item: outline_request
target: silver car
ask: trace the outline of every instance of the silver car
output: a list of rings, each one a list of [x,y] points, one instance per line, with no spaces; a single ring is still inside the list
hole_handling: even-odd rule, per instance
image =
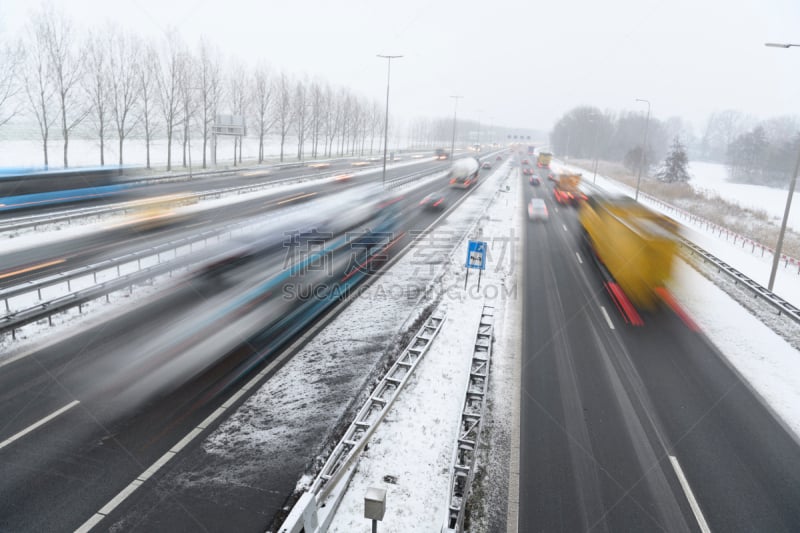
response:
[[[539,198],[534,198],[529,201],[528,207],[528,216],[530,220],[538,220],[547,221],[549,218],[548,210],[544,200]]]

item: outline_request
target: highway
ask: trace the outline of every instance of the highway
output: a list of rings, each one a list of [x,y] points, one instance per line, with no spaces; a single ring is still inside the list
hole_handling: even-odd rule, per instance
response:
[[[319,319],[307,308],[276,301],[281,285],[263,285],[285,267],[285,254],[272,253],[222,276],[178,276],[157,294],[126,310],[110,313],[103,321],[0,366],[0,531],[72,531],[99,515],[97,530],[154,531],[264,531],[282,511],[301,476],[328,444],[337,417],[324,418],[304,403],[286,406],[294,414],[289,421],[278,411],[264,414],[275,424],[275,449],[241,450],[234,458],[218,456],[201,446],[202,437],[181,445],[186,435],[206,435],[249,397],[236,392]],[[543,198],[549,209],[549,221],[525,223],[522,244],[523,325],[520,419],[520,485],[519,532],[630,531],[796,531],[800,520],[800,446],[727,363],[725,358],[693,324],[670,311],[644,314],[641,328],[626,324],[608,295],[582,235],[575,209],[556,204],[546,170],[538,169],[541,186],[524,184],[524,196]],[[380,172],[345,182],[308,182],[299,189],[275,191],[257,198],[195,214],[172,225],[146,232],[113,229],[4,257],[0,272],[22,271],[0,279],[3,286],[135,251],[161,242],[285,211],[320,214],[321,202],[362,182],[380,182]],[[296,385],[324,390],[331,413],[343,414],[390,337],[369,338],[341,364],[330,366],[321,353],[319,366],[308,366],[308,382]],[[401,194],[393,256],[409,245],[413,233],[428,228],[443,212],[419,207],[424,196],[445,197],[450,207],[470,191],[444,189],[444,182],[433,182]],[[426,169],[436,173],[449,164],[428,160],[389,170],[389,179]],[[197,181],[165,185],[163,191],[206,190],[210,182]],[[151,476],[145,471],[175,449],[175,460]],[[273,173],[266,179],[279,179],[309,171],[295,168]],[[48,264],[58,258],[65,262],[22,273],[28,265]],[[254,178],[211,178],[232,185]],[[254,391],[274,378],[271,372],[256,382]],[[204,422],[225,407],[225,416]],[[189,491],[197,478],[206,481]]]
[[[273,302],[270,291],[258,297],[259,280],[271,277],[285,265],[283,250],[222,280],[205,277],[176,278],[174,283],[137,307],[3,366],[0,372],[0,461],[5,475],[0,483],[0,531],[56,531],[77,529],[235,394],[239,387],[263,367],[277,351],[300,332],[292,304],[254,305],[264,298]],[[296,435],[285,435],[297,451],[291,461],[272,466],[277,475],[269,476],[267,493],[249,494],[247,499],[233,492],[214,494],[215,510],[237,508],[239,513],[210,513],[208,502],[177,502],[180,513],[160,514],[156,508],[136,519],[139,530],[194,530],[201,525],[205,529],[263,530],[293,490],[297,480],[324,442],[325,427],[295,443]],[[398,240],[391,253],[397,253],[411,241],[411,233],[427,228],[442,212],[422,209],[418,204],[424,196],[444,188],[444,178],[400,195]],[[197,231],[191,224],[180,224],[156,234],[142,234],[128,242],[106,235],[99,241],[105,248],[77,257],[72,266],[143,245],[175,232]],[[259,214],[276,208],[271,200],[263,198],[217,210],[202,218],[203,226]],[[160,497],[157,484],[152,491],[140,491],[110,516],[109,521],[123,519],[132,508]],[[45,261],[66,250],[82,250],[86,244],[80,240],[41,250],[35,260]],[[438,171],[448,163],[429,161],[390,171],[390,177],[408,174],[423,168]],[[342,183],[311,184],[308,189],[324,198],[350,185]],[[183,462],[199,452],[194,443],[182,451]],[[346,370],[357,380],[366,368],[354,365]],[[286,320],[273,326],[268,314],[286,314]],[[449,197],[453,203],[466,192],[455,191]],[[337,403],[346,404],[350,398],[342,396]],[[380,172],[368,178],[380,182]],[[303,425],[303,413],[298,413],[298,424]]]
[[[669,311],[645,315],[642,328],[626,324],[610,299],[587,247],[583,243],[575,209],[559,206],[553,199],[551,182],[544,178],[541,187],[528,187],[527,196],[544,198],[550,210],[550,221],[527,223],[524,240],[524,322],[521,387],[519,532],[630,531],[795,531],[800,523],[800,446],[726,363],[723,355],[698,331]]]

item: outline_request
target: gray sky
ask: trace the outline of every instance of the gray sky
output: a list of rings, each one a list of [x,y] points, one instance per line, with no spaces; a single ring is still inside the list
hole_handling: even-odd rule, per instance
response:
[[[54,2],[78,24],[96,27],[110,20],[155,40],[172,26],[192,47],[204,35],[227,53],[253,65],[260,59],[295,74],[306,74],[344,85],[382,102],[385,97],[386,62],[374,56],[379,53],[405,55],[392,63],[392,114],[399,116],[452,116],[453,102],[448,95],[462,94],[458,116],[511,126],[548,130],[566,110],[584,103],[615,110],[646,109],[635,98],[649,99],[656,117],[682,116],[699,126],[711,111],[732,108],[763,118],[783,114],[800,114],[800,49],[764,48],[764,41],[800,42],[800,3],[796,0],[550,0],[447,1],[313,0],[255,1],[243,0],[64,0]],[[0,37],[16,34],[30,17],[29,0],[4,0],[0,5]]]

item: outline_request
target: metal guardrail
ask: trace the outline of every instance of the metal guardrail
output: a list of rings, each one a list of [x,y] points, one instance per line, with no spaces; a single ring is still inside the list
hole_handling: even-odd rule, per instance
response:
[[[114,204],[76,209],[61,212],[26,216],[7,220],[0,223],[0,232],[7,232],[30,228],[62,222],[72,223],[72,220],[114,213],[124,213],[128,211],[135,211],[138,207],[128,202],[123,202]],[[224,195],[242,194],[307,180],[312,178],[319,179],[333,176],[343,171],[318,171],[318,172],[252,184],[216,189],[194,193],[189,193],[200,199],[220,198]],[[164,181],[161,178],[143,181]],[[188,181],[184,179],[174,179],[170,181]],[[225,175],[218,172],[213,175]],[[242,172],[241,169],[234,172]]]
[[[313,500],[305,499],[306,505],[295,507],[278,530],[281,533],[297,533],[302,530],[308,533],[328,530],[325,522],[320,526],[316,515],[319,507],[324,506],[330,519],[333,515],[338,502],[331,504],[326,500],[341,478],[349,469],[391,407],[439,332],[447,315],[443,314],[431,314],[389,370],[380,381],[358,413],[329,457],[307,493],[314,496]]]
[[[16,338],[16,330],[26,325],[45,319],[52,321],[52,316],[88,302],[134,284],[144,282],[158,275],[187,266],[182,262],[177,263],[177,250],[189,246],[191,251],[193,244],[204,241],[206,245],[209,238],[231,232],[252,224],[241,222],[204,236],[200,239],[184,238],[153,248],[71,271],[50,276],[29,284],[10,288],[0,292],[0,296],[4,301],[7,315],[0,317],[0,334],[11,332],[12,338]],[[49,301],[37,303],[27,308],[11,312],[8,300],[13,297],[37,291],[41,300],[41,290],[49,286],[65,282],[69,285],[70,280],[94,274],[117,267],[120,276],[119,266],[136,261],[152,256],[153,252],[158,255],[170,250],[174,251],[175,258],[169,262],[161,263],[142,269],[139,261],[138,271],[87,288],[64,295]],[[436,174],[436,170],[426,169],[390,180],[390,186],[399,186],[424,176]]]
[[[741,284],[751,291],[754,297],[760,298],[777,310],[779,315],[785,315],[796,323],[800,324],[800,310],[739,271],[703,249],[695,244],[685,239],[681,238],[680,243],[689,250],[690,254],[700,256],[704,262],[710,263],[717,267],[718,271],[725,274],[734,281],[735,284]]]
[[[494,307],[484,305],[476,335],[468,382],[465,391],[458,436],[455,445],[449,486],[450,490],[446,520],[441,533],[462,532],[466,511],[466,504],[475,475],[475,467],[480,434],[486,403],[489,381],[489,374],[493,337]]]

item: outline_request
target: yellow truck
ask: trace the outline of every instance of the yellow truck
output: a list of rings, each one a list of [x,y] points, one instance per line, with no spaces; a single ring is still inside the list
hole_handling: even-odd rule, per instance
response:
[[[577,206],[580,201],[586,199],[580,189],[581,178],[581,174],[565,172],[559,174],[555,181],[554,194],[555,199],[559,204]]]
[[[537,157],[537,166],[540,168],[549,168],[552,158],[552,153],[548,152],[544,152],[540,151]]]
[[[612,197],[591,193],[581,205],[579,219],[584,231],[584,237],[594,253],[601,270],[605,275],[606,287],[626,320],[640,326],[642,322],[635,308],[651,311],[655,310],[665,293],[665,285],[672,276],[674,259],[679,249],[675,236],[677,228],[673,222],[641,205],[627,196]]]

